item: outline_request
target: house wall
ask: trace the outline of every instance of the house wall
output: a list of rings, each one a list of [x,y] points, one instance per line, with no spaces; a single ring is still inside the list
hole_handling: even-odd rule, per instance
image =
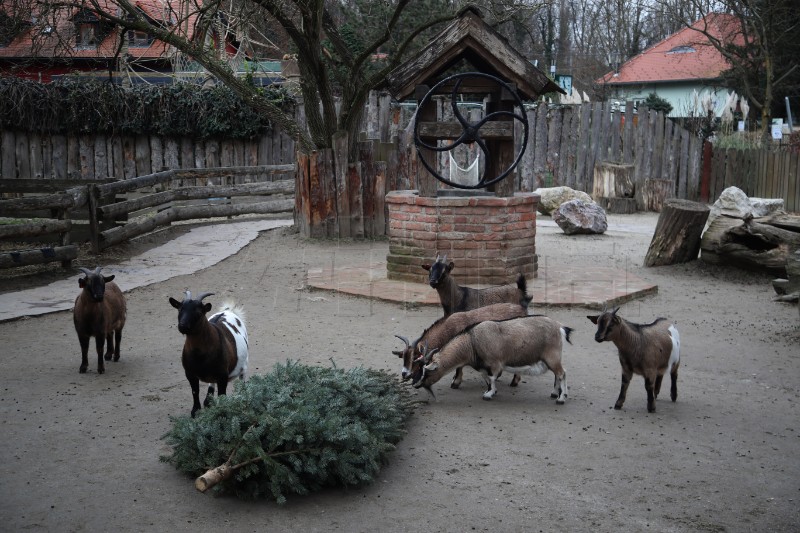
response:
[[[705,84],[694,82],[684,83],[655,83],[628,85],[612,86],[610,99],[623,101],[628,100],[641,101],[645,100],[649,94],[654,92],[660,97],[665,99],[672,105],[673,109],[669,116],[671,118],[693,116],[700,115],[697,111],[692,112],[694,105],[692,101],[693,92],[696,91],[701,96],[705,93],[710,93],[715,104],[715,114],[718,118],[723,114],[725,104],[730,92],[728,89],[711,84]]]

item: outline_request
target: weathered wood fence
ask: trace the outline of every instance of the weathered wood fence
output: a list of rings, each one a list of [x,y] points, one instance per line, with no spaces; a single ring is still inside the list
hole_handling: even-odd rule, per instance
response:
[[[712,149],[709,165],[708,194],[710,199],[717,198],[726,187],[735,186],[743,190],[748,196],[764,198],[784,198],[785,209],[790,212],[800,212],[800,154],[787,151],[775,151],[759,149]]]
[[[283,165],[174,170],[169,170],[129,179],[105,183],[99,181],[52,194],[0,200],[0,214],[22,217],[18,223],[0,225],[0,239],[19,240],[55,233],[59,235],[58,245],[35,249],[0,253],[0,269],[60,260],[65,267],[78,255],[77,245],[71,244],[71,232],[78,213],[87,212],[90,239],[94,253],[175,221],[214,217],[229,217],[246,214],[291,214],[294,208],[295,179],[273,180],[276,175],[294,174],[295,164]],[[43,210],[56,218],[25,219],[26,214],[38,217]],[[259,176],[269,176],[268,180],[256,181]],[[0,180],[0,187],[5,183],[15,180]],[[118,219],[126,221],[124,225],[117,224]]]

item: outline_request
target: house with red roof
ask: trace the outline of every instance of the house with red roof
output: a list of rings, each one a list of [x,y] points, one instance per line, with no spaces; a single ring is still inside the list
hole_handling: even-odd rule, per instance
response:
[[[712,13],[642,52],[596,81],[605,93],[607,99],[621,103],[630,100],[642,103],[651,92],[668,101],[673,107],[669,117],[699,116],[705,113],[699,108],[703,100],[710,100],[717,118],[723,113],[730,91],[722,85],[721,73],[730,68],[728,62],[699,29],[704,29],[722,42],[736,42],[740,32],[739,20],[728,14]]]
[[[172,83],[174,79],[206,79],[203,69],[190,57],[184,56],[171,46],[146,33],[137,31],[122,31],[120,27],[102,19],[87,3],[85,8],[66,8],[45,13],[27,12],[12,12],[0,4],[0,75],[9,75],[48,82],[56,77],[67,75],[129,81],[133,83]],[[218,50],[233,63],[243,69],[250,58],[235,36],[229,33],[219,34],[216,29],[225,25],[212,25],[211,33],[202,35],[198,32],[196,10],[188,7],[196,4],[191,0],[134,0],[133,5],[148,22],[191,39],[203,39],[213,43]],[[119,13],[119,9],[113,0],[97,0],[102,9],[110,13]],[[263,84],[269,84],[280,79],[272,68],[272,76],[254,76]],[[264,70],[264,64],[254,63],[247,68]],[[280,72],[280,63],[275,61],[273,66]]]

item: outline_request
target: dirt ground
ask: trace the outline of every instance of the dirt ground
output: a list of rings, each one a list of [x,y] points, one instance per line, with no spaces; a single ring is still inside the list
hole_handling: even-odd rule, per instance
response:
[[[567,404],[559,407],[549,396],[553,376],[526,377],[517,389],[508,388],[509,376],[503,376],[495,400],[482,401],[483,382],[478,373],[468,369],[461,389],[451,390],[447,378],[435,386],[438,401],[422,405],[409,422],[408,432],[374,484],[358,489],[332,489],[305,497],[291,496],[284,507],[270,501],[246,502],[198,493],[191,480],[160,461],[170,415],[188,414],[191,404],[190,389],[181,369],[177,314],[166,300],[185,291],[215,291],[214,305],[231,296],[245,304],[251,342],[250,371],[258,374],[289,358],[316,365],[369,366],[399,371],[399,361],[390,351],[400,347],[393,334],[417,335],[440,315],[440,308],[401,305],[305,289],[307,268],[385,257],[387,242],[347,243],[306,241],[287,229],[265,232],[239,253],[206,270],[127,292],[129,317],[123,336],[121,362],[106,364],[106,374],[97,375],[92,357],[88,374],[79,374],[80,352],[69,311],[0,323],[2,390],[0,397],[0,522],[4,531],[192,531],[222,528],[235,531],[723,531],[797,531],[800,514],[800,393],[800,330],[796,306],[774,302],[769,276],[695,263],[646,269],[641,266],[651,235],[613,230],[602,236],[566,236],[557,228],[540,226],[536,248],[543,260],[584,265],[588,279],[595,266],[615,266],[658,285],[658,294],[623,305],[620,315],[641,323],[663,315],[676,321],[683,340],[677,404],[662,394],[655,414],[648,414],[642,377],[634,377],[623,411],[611,409],[619,389],[620,369],[613,344],[597,344],[585,308],[534,308],[577,330],[563,354],[570,389]],[[0,279],[0,292],[31,284],[29,277]],[[616,216],[612,220],[655,225],[656,215]]]

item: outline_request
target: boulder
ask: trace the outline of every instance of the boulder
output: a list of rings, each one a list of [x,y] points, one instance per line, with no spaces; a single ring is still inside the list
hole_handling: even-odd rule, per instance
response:
[[[598,205],[594,203],[589,203],[576,199],[561,204],[553,213],[553,219],[560,228],[568,235],[577,234],[603,234],[607,229],[608,225],[605,211]]]
[[[594,203],[592,199],[587,193],[564,186],[558,186],[560,187],[542,188],[535,189],[534,193],[539,195],[540,199],[537,210],[542,214],[549,215],[554,212],[557,208],[565,202],[575,199],[580,200],[588,204]]]
[[[756,218],[768,216],[784,209],[784,199],[774,199],[750,198],[739,188],[733,186],[724,189],[715,203],[711,206],[711,210],[707,224],[707,228],[714,219],[721,215],[724,215],[737,218],[744,218],[751,214]]]

